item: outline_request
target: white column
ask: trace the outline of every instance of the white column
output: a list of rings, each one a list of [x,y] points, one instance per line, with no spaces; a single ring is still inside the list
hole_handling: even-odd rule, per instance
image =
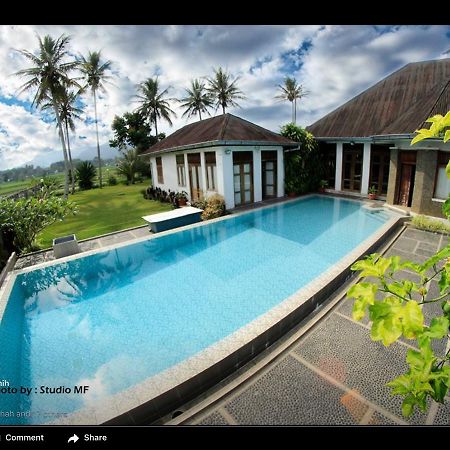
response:
[[[222,190],[222,194],[225,199],[226,208],[231,209],[235,207],[234,196],[234,189],[233,166],[233,154],[230,148],[224,147],[221,152],[221,168],[217,164],[218,184],[218,189]],[[226,152],[227,148],[230,152],[227,154]]]
[[[261,156],[261,152],[259,147],[255,147],[253,151],[253,168],[254,198],[254,202],[262,201],[262,173]]]
[[[365,142],[364,144],[363,159],[362,182],[361,180],[361,194],[366,195],[368,194],[369,182],[370,167],[371,153],[371,143],[369,142]]]
[[[184,156],[185,174],[185,180],[186,186],[182,189],[184,190],[188,193],[188,197],[192,200],[191,194],[190,183],[189,167],[187,158],[187,154],[186,153],[182,156]]]
[[[206,196],[207,192],[206,183],[206,171],[205,156],[204,151],[200,152],[200,157],[201,171],[200,169],[201,175],[201,180],[200,187],[202,191],[202,196]]]
[[[337,191],[341,191],[342,189],[342,176],[343,154],[343,144],[342,142],[338,142],[337,144],[336,142],[336,154],[335,175],[335,185],[334,189]]]
[[[285,172],[284,167],[284,153],[283,149],[279,149],[277,152],[277,197],[282,197],[285,195],[284,188],[284,176]]]

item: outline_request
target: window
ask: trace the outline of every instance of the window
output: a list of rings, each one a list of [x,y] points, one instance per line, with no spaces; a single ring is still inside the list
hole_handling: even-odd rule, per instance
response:
[[[177,172],[178,186],[186,186],[185,165],[185,161],[184,154],[180,154],[182,155],[176,155],[176,162]]]
[[[450,158],[450,153],[444,152],[438,152],[438,160],[436,178],[435,182],[434,197],[435,198],[446,200],[448,197],[450,190],[450,181],[446,175],[446,166]]]
[[[215,152],[205,152],[206,177],[207,190],[214,191],[218,190],[217,189],[216,183],[217,177],[216,160],[216,156]]]
[[[159,184],[163,184],[164,182],[163,171],[162,162],[162,158],[160,157],[156,157],[157,175],[158,182]]]

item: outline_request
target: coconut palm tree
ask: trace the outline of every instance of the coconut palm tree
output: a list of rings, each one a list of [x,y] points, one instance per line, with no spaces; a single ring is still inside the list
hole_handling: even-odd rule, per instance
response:
[[[278,87],[281,91],[281,94],[275,97],[276,98],[282,101],[287,100],[292,103],[292,123],[296,124],[296,109],[297,99],[300,99],[304,97],[308,94],[304,89],[302,85],[298,85],[295,78],[286,77],[283,85],[278,85]]]
[[[102,171],[100,151],[98,129],[97,106],[97,91],[107,92],[103,83],[108,83],[111,77],[110,77],[105,74],[107,70],[111,68],[112,62],[108,60],[109,61],[101,62],[101,51],[96,51],[92,52],[89,52],[87,58],[83,56],[80,57],[80,70],[86,84],[83,88],[85,90],[90,88],[93,96],[94,101],[95,123],[96,127],[97,149],[99,176],[99,185],[102,189]]]
[[[70,145],[69,128],[73,133],[75,130],[75,126],[74,119],[81,120],[82,109],[76,106],[76,102],[79,97],[79,92],[75,92],[73,91],[69,92],[65,91],[61,99],[59,106],[59,112],[61,121],[64,127],[70,168],[71,188],[73,195],[75,192],[75,173],[73,165]],[[49,102],[42,106],[43,110],[52,108],[52,104]]]
[[[169,107],[169,101],[176,101],[176,98],[163,98],[167,94],[170,87],[166,88],[160,93],[160,89],[158,77],[150,78],[138,85],[138,91],[141,95],[136,95],[137,101],[141,105],[138,109],[138,112],[149,118],[150,122],[155,124],[155,134],[158,141],[158,132],[157,123],[159,119],[164,119],[171,127],[172,125],[171,115],[176,117],[176,113]]]
[[[216,110],[221,106],[224,115],[226,111],[226,107],[234,106],[235,107],[240,107],[238,103],[233,100],[238,99],[245,99],[243,92],[237,87],[237,83],[240,77],[237,77],[233,80],[231,80],[231,75],[227,73],[220,67],[218,69],[214,69],[214,76],[207,79],[209,86],[207,89],[216,103]]]
[[[73,70],[77,68],[79,62],[75,61],[64,62],[68,55],[67,47],[70,41],[70,37],[62,35],[56,40],[47,34],[43,39],[38,35],[39,45],[39,49],[36,55],[26,50],[17,51],[33,63],[32,67],[16,72],[15,75],[30,78],[19,89],[19,94],[31,90],[36,90],[31,106],[41,106],[44,101],[50,101],[56,118],[58,130],[63,150],[65,169],[65,186],[64,195],[66,199],[69,192],[69,165],[67,152],[62,123],[59,113],[59,106],[67,88],[72,87],[80,88],[79,84],[73,79],[69,78],[69,73]]]
[[[201,113],[203,112],[209,114],[208,108],[213,107],[213,100],[210,94],[206,91],[204,83],[197,79],[191,80],[191,85],[190,89],[185,89],[187,96],[179,101],[184,102],[181,106],[186,109],[182,116],[190,117],[198,113],[199,117],[199,120],[202,120]]]

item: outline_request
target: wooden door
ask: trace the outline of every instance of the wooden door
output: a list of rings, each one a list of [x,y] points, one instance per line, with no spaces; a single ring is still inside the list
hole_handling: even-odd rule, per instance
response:
[[[360,192],[361,188],[362,171],[363,153],[363,144],[357,144],[351,145],[349,144],[343,144],[343,159],[342,182],[342,189],[356,192]]]
[[[277,151],[261,151],[262,165],[262,172],[261,176],[262,182],[262,198],[265,199],[273,198],[277,196]]]
[[[190,185],[191,197],[191,201],[196,201],[201,199],[203,195],[201,186],[202,186],[201,172],[200,153],[194,154],[188,154],[189,181]]]
[[[398,204],[406,207],[411,206],[412,196],[413,181],[413,177],[415,166],[411,164],[402,164],[401,167],[400,183],[399,184]]]
[[[254,198],[253,173],[253,156],[252,152],[233,152],[233,172],[234,194],[235,207],[243,204],[252,203]]]

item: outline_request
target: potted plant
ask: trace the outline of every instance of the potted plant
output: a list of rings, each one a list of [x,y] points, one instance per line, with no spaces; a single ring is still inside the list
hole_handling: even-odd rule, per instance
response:
[[[287,181],[285,186],[287,194],[290,197],[295,197],[296,195],[296,189],[295,182],[293,181]]]
[[[323,191],[324,193],[327,186],[328,188],[328,181],[326,180],[320,180],[319,185],[319,192],[323,193]]]
[[[178,201],[178,205],[181,206],[185,206],[187,202],[188,195],[186,191],[180,191],[182,192],[178,192],[175,196]]]
[[[368,196],[370,200],[375,200],[377,197],[377,190],[374,185],[370,187],[368,191]]]

